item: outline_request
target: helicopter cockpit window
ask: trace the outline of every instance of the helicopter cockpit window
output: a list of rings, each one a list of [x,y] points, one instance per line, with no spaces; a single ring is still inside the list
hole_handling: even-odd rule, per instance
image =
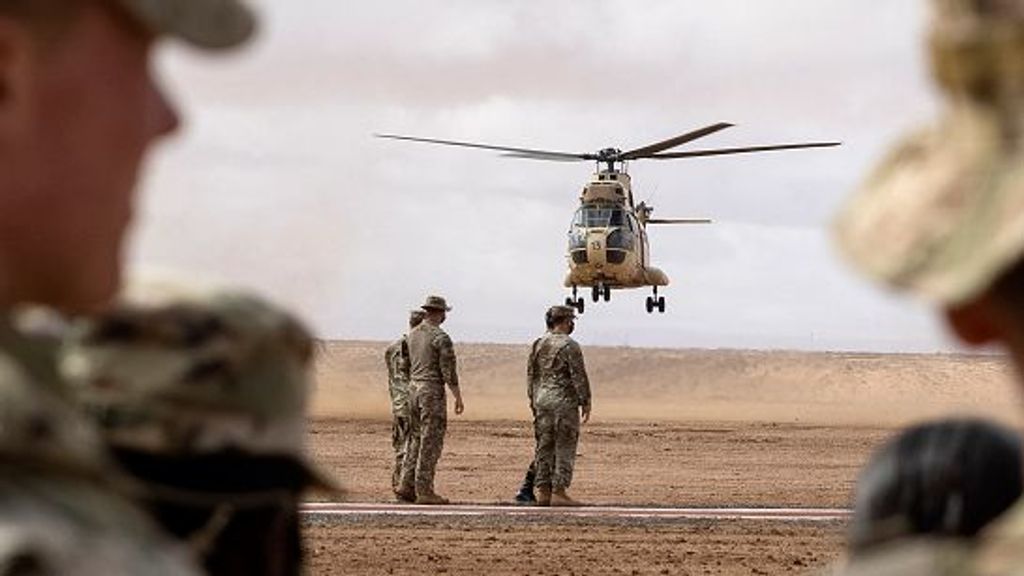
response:
[[[573,225],[576,226],[589,228],[620,227],[626,225],[626,214],[624,210],[616,208],[583,207],[578,210],[574,218]]]

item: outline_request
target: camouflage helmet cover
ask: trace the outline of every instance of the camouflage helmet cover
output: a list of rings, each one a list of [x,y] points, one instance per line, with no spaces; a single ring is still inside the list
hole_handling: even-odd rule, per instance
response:
[[[575,310],[570,307],[562,305],[557,305],[549,308],[544,316],[547,323],[554,324],[567,319],[575,319],[576,317]]]
[[[307,464],[303,447],[312,342],[306,330],[290,316],[256,298],[237,293],[219,292],[196,297],[181,297],[158,305],[125,303],[101,317],[83,322],[65,348],[59,366],[78,396],[100,416],[106,436],[113,446],[160,454],[193,455],[234,449],[257,455],[287,456],[305,465],[312,482],[329,488],[334,484]]]
[[[426,315],[426,311],[423,309],[412,309],[409,313],[409,326],[414,327],[422,322]]]

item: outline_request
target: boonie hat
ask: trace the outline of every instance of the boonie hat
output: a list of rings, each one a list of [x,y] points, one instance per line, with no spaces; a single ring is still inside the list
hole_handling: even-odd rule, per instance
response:
[[[209,49],[223,49],[240,45],[252,36],[256,26],[256,18],[252,11],[240,0],[113,0],[145,28],[157,34],[174,37],[200,48]]]
[[[935,0],[936,18],[932,33],[932,45],[945,51],[936,58],[967,58],[951,69],[949,64],[936,63],[940,83],[953,96],[944,117],[935,125],[910,135],[894,148],[842,210],[834,228],[840,252],[866,274],[893,287],[905,289],[942,305],[959,305],[982,293],[1024,254],[1024,97],[1024,68],[1010,51],[1022,50],[1018,56],[1024,59],[1024,0]],[[990,42],[992,35],[1007,35],[1010,29],[1017,40],[1004,44]],[[974,76],[971,72],[1000,61],[1015,62],[1015,66],[986,68]],[[991,53],[975,63],[972,59],[980,53]],[[976,84],[978,78],[993,80]]]
[[[453,309],[448,306],[444,298],[439,296],[432,295],[427,297],[425,303],[420,307],[425,310],[440,310],[449,311]]]

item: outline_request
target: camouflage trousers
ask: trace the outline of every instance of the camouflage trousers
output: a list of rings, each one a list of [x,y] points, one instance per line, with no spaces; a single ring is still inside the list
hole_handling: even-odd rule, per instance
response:
[[[535,414],[534,423],[536,442],[535,462],[536,468],[535,487],[549,487],[553,490],[565,489],[569,487],[572,480],[580,427],[580,416],[578,407],[538,408]]]
[[[443,386],[437,383],[423,383],[414,381],[410,385],[409,407],[410,411],[409,419],[410,425],[399,490],[405,492],[415,490],[416,495],[433,494],[436,467],[441,455],[447,426],[447,416],[446,395]]]
[[[392,477],[392,489],[396,490],[399,486],[401,480],[403,463],[406,452],[406,446],[408,439],[410,428],[410,417],[396,415],[393,417],[392,432],[392,445],[394,453],[394,463]]]

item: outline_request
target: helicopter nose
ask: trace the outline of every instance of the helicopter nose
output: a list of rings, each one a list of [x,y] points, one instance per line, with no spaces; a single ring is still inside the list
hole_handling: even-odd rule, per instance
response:
[[[590,231],[587,240],[587,251],[589,263],[597,268],[602,268],[606,263],[606,242],[607,236],[604,231]]]

